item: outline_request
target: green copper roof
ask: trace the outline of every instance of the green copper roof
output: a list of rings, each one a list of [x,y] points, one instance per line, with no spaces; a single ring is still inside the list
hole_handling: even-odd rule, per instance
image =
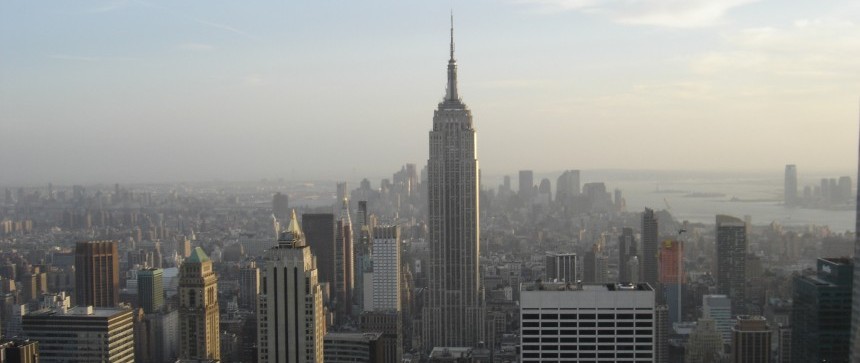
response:
[[[209,257],[206,254],[201,247],[197,247],[192,250],[192,251],[190,255],[186,260],[186,262],[199,263],[206,262],[210,261]]]

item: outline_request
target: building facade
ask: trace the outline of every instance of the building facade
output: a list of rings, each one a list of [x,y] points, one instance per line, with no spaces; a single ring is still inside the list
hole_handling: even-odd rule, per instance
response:
[[[135,362],[134,329],[134,315],[132,309],[114,308],[97,308],[87,306],[70,309],[46,309],[37,311],[24,316],[22,324],[23,333],[28,339],[39,342],[39,359],[43,363],[100,362],[123,363],[131,363]]]
[[[119,259],[117,241],[87,241],[76,243],[75,256],[75,299],[74,304],[78,306],[113,307],[119,303]]]
[[[655,289],[658,287],[659,277],[658,257],[659,247],[659,234],[657,217],[652,209],[646,208],[642,216],[642,257],[640,261],[640,266],[641,270],[640,277],[641,281],[648,283]]]
[[[791,355],[796,362],[849,362],[850,320],[843,318],[851,314],[851,298],[853,283],[853,262],[848,258],[818,259],[817,264],[817,275],[797,276],[793,279],[793,304],[790,324],[792,328]]]
[[[771,332],[764,317],[760,316],[754,316],[742,315],[738,317],[735,327],[732,330],[732,363],[770,363],[771,347]]]
[[[428,180],[428,235],[430,255],[428,270],[428,287],[422,316],[424,351],[429,352],[434,347],[475,347],[483,340],[484,318],[485,313],[479,270],[479,169],[477,155],[476,135],[471,112],[459,97],[457,87],[457,66],[454,56],[453,29],[452,25],[450,58],[448,62],[448,79],[446,96],[434,113],[432,130],[429,136],[430,144],[427,168]]]
[[[562,283],[542,283],[523,286],[521,293],[520,314],[521,326],[521,363],[552,362],[654,362],[656,358],[655,348],[657,321],[655,309],[655,293],[648,284],[628,285],[613,284],[573,285]]]
[[[163,269],[146,269],[138,272],[137,276],[138,286],[137,284],[139,306],[143,309],[145,314],[150,314],[160,310],[164,305],[163,273]]]
[[[217,277],[214,272],[211,260],[199,246],[192,250],[191,254],[183,263],[180,268],[179,295],[179,358],[186,360],[220,360],[220,342],[219,309],[217,289]]]
[[[725,295],[732,300],[732,315],[743,315],[746,310],[746,260],[747,246],[746,223],[741,219],[725,215],[717,215],[716,220],[716,271],[717,293]]]
[[[258,310],[258,361],[270,363],[324,363],[323,337],[326,331],[321,289],[318,280],[318,272],[315,259],[306,241],[293,212],[287,229],[281,233],[276,246],[269,249],[265,257],[265,265],[261,274],[261,286]]]

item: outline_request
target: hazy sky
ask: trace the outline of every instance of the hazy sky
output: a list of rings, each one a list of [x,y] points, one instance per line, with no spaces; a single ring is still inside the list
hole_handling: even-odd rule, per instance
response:
[[[779,175],[785,163],[796,163],[800,172],[834,170],[854,173],[857,164],[860,28],[860,2],[821,0],[612,0],[382,1],[73,1],[4,0],[0,8],[0,183],[140,182],[223,179],[252,180],[264,177],[350,179],[387,175],[408,162],[425,164],[433,111],[444,94],[450,8],[454,8],[461,97],[472,109],[478,134],[478,153],[484,173],[499,174],[526,168],[545,171],[575,168],[772,170]]]

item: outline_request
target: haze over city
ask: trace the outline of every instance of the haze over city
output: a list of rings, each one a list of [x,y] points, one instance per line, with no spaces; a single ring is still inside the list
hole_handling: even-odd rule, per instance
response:
[[[449,12],[454,10],[461,93],[474,112],[483,175],[502,175],[524,167],[547,172],[566,169],[717,170],[781,173],[782,164],[796,163],[804,173],[853,174],[856,148],[860,43],[860,5],[850,1],[579,1],[549,0],[438,2],[262,2],[196,1],[168,2],[135,0],[55,2],[7,1],[0,4],[0,123],[1,184],[247,180],[266,178],[305,180],[382,176],[405,162],[426,163],[428,120],[442,95]]]

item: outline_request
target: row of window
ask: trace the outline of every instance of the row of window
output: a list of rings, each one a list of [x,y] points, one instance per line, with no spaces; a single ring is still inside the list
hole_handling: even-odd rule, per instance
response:
[[[597,337],[599,338],[591,337],[541,337],[522,337],[522,343],[556,343],[560,342],[565,343],[596,343],[633,343],[634,341],[634,337]],[[640,343],[650,343],[653,341],[651,336],[645,336],[643,337],[636,337],[635,342]]]
[[[617,322],[610,320],[608,321],[560,321],[562,322],[554,321],[524,321],[521,326],[525,328],[530,327],[607,327],[634,327],[634,321],[621,321]],[[652,327],[653,325],[652,321],[635,321],[635,327]]]
[[[603,351],[653,351],[653,344],[640,344],[638,345],[572,345],[550,346],[552,347],[537,345],[527,345],[523,346],[523,351],[546,351],[550,350],[571,351],[579,350],[584,351],[592,351],[596,350]]]
[[[523,363],[530,362],[540,362],[536,361],[526,360],[529,358],[585,358],[583,359],[594,358],[602,359],[611,358],[618,359],[649,358],[653,358],[653,353],[585,353],[523,353]],[[616,362],[622,362],[624,361],[614,360]]]
[[[629,313],[620,313],[616,314],[610,313],[602,313],[598,314],[590,313],[581,313],[579,314],[571,313],[553,314],[547,313],[541,314],[522,314],[522,320],[535,320],[539,319],[544,320],[554,319],[571,320],[575,319],[584,320],[592,320],[596,319],[603,320],[620,320],[641,319],[649,320],[653,318],[653,314],[647,313],[639,313],[635,314]]]
[[[524,329],[522,332],[523,337],[530,336],[536,336],[540,335],[543,336],[552,335],[573,336],[577,335],[584,336],[607,335],[653,335],[653,330],[649,329],[643,329],[631,330],[627,329],[617,330],[581,330],[571,329],[567,330],[565,329],[559,330],[551,329],[553,330],[545,329],[540,330],[532,329]]]

